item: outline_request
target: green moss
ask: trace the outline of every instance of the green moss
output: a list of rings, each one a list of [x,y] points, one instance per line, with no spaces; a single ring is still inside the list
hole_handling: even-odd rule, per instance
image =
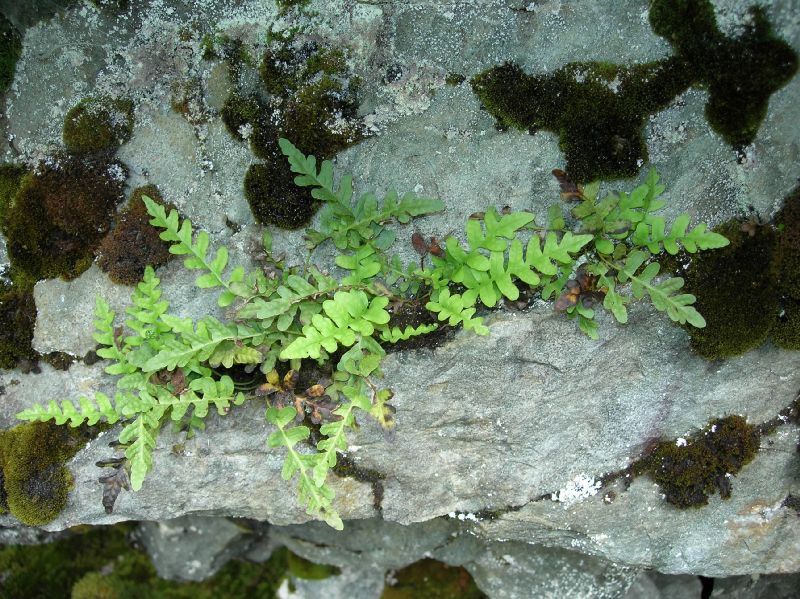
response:
[[[457,86],[464,82],[466,78],[463,74],[459,73],[451,72],[446,76],[445,81],[446,85],[451,86]]]
[[[776,282],[778,270],[776,231],[770,226],[757,226],[750,232],[742,231],[742,221],[734,219],[714,229],[732,241],[727,247],[694,255],[686,277],[686,290],[697,297],[696,307],[706,320],[707,326],[701,329],[689,328],[692,346],[703,357],[715,359],[738,355],[758,346],[766,340],[775,322],[780,309]]]
[[[17,62],[21,54],[22,47],[20,34],[9,20],[0,12],[0,95],[4,95],[13,81]]]
[[[635,176],[642,162],[648,158],[642,130],[650,115],[664,109],[678,95],[694,84],[710,91],[705,113],[710,125],[730,143],[736,145],[747,144],[752,141],[766,113],[769,96],[791,79],[797,69],[797,56],[787,43],[774,36],[762,10],[751,9],[752,22],[740,37],[726,37],[718,29],[709,0],[658,0],[651,4],[650,19],[654,31],[669,40],[675,48],[675,56],[663,60],[629,67],[599,62],[573,62],[548,75],[527,75],[517,64],[507,63],[489,69],[472,78],[471,84],[482,105],[495,117],[500,130],[512,127],[527,131],[547,130],[558,134],[560,149],[564,152],[570,177],[577,182]]]
[[[661,442],[642,466],[660,487],[667,501],[681,508],[695,507],[708,504],[708,497],[718,491],[723,499],[730,498],[730,476],[735,475],[743,466],[751,461],[759,449],[760,437],[757,427],[749,425],[742,416],[729,416],[712,422],[701,431],[686,439],[686,444],[678,445],[675,440]]]
[[[244,96],[232,92],[226,100],[221,112],[222,119],[231,135],[240,141],[244,141],[243,132],[249,130],[248,138],[251,149],[256,156],[263,159],[272,159],[279,155],[279,149],[277,143],[279,135],[277,128],[270,118],[270,111],[266,103],[253,94]]]
[[[74,429],[49,423],[26,423],[0,433],[0,466],[3,472],[3,483],[7,508],[18,519],[25,524],[33,526],[43,525],[57,517],[66,504],[68,493],[73,484],[72,475],[63,464],[91,439],[91,430],[84,426]]]
[[[9,205],[19,189],[22,179],[28,171],[24,166],[12,164],[4,164],[0,166],[0,231],[3,230],[4,215]]]
[[[12,275],[18,283],[20,277],[35,280],[58,277],[75,278],[92,264],[94,250],[110,227],[117,205],[123,198],[123,183],[127,173],[122,163],[68,156],[49,159],[23,178],[18,192],[10,203],[4,217],[3,231],[6,236],[8,252],[12,262]]]
[[[97,251],[98,257],[98,266],[107,273],[112,281],[119,284],[134,285],[141,281],[147,264],[157,268],[169,262],[175,256],[169,252],[169,244],[161,239],[158,230],[150,224],[150,217],[142,200],[145,195],[165,206],[168,212],[175,207],[165,204],[159,191],[153,184],[135,189],[128,206],[118,217],[115,227],[102,241]]]
[[[9,369],[15,367],[20,360],[36,360],[36,353],[32,347],[33,332],[37,313],[31,288],[24,289],[17,285],[11,285],[1,284],[0,289],[0,368]]]
[[[755,5],[749,9],[749,22],[742,34],[735,38],[727,37],[718,29],[710,0],[655,0],[651,5],[649,16],[653,31],[671,43],[677,55],[686,60],[692,71],[694,84],[709,90],[709,98],[706,108],[706,116],[712,128],[733,145],[745,145],[752,142],[766,114],[770,96],[788,82],[796,73],[798,65],[797,55],[788,43],[775,36],[762,8]]]
[[[771,335],[771,340],[778,346],[790,350],[800,350],[800,301],[790,297],[785,297],[782,301],[782,308],[778,320],[773,329]]]
[[[307,224],[314,212],[315,203],[307,188],[301,188],[293,184],[293,176],[286,160],[276,160],[263,164],[254,164],[249,167],[244,182],[244,193],[256,221],[263,224],[270,224],[289,229],[297,228]]]
[[[342,573],[339,567],[313,563],[291,552],[287,552],[287,560],[288,570],[293,577],[309,580],[322,580]]]
[[[84,98],[66,114],[63,127],[63,140],[68,151],[76,153],[96,153],[105,151],[112,152],[131,138],[134,124],[133,105],[128,98]]]
[[[396,581],[386,586],[380,599],[481,599],[486,597],[477,587],[468,571],[462,567],[454,567],[432,559],[425,559],[414,563],[396,572],[393,577]]]
[[[357,142],[361,135],[357,124],[357,85],[351,78],[348,82],[347,64],[343,53],[339,50],[320,46],[313,42],[301,43],[288,37],[275,40],[265,53],[259,70],[266,90],[271,96],[275,114],[276,134],[289,139],[304,153],[313,154],[321,159],[329,159],[342,150]],[[258,155],[258,139],[254,138],[250,140],[254,151]],[[272,151],[269,147],[261,151],[262,156]]]
[[[275,597],[278,589],[287,576],[288,552],[284,549],[276,550],[267,562],[258,564],[235,560],[228,563],[214,576],[205,581],[184,583],[159,579],[148,555],[132,548],[128,540],[130,525],[117,525],[113,527],[95,527],[49,544],[32,546],[11,546],[0,549],[0,570],[3,574],[3,599],[27,599],[36,598],[59,599],[125,599],[137,597],[152,599],[244,599]]]
[[[534,76],[525,74],[516,64],[509,63],[489,69],[471,79],[472,87],[482,104],[497,120],[499,129],[511,127],[527,131],[546,130],[559,134],[559,145],[567,160],[567,170],[573,179],[580,182],[633,176],[638,172],[639,164],[649,158],[642,132],[649,115],[667,106],[673,97],[686,89],[690,83],[679,60],[668,60],[629,67],[597,62],[581,62],[569,63],[551,75]]]

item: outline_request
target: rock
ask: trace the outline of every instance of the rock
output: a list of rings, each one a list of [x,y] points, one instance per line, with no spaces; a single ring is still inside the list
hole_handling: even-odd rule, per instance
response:
[[[249,530],[225,518],[183,516],[173,520],[157,522],[142,522],[136,529],[135,536],[142,544],[150,556],[159,576],[165,579],[187,581],[200,581],[212,576],[231,559],[237,557],[247,549]]]
[[[37,318],[34,333],[33,348],[40,353],[59,351],[82,357],[97,346],[97,342],[93,339],[95,302],[98,295],[104,299],[122,320],[129,302],[132,288],[111,283],[107,275],[95,264],[78,278],[72,281],[57,279],[39,281],[34,288],[34,298],[37,309]]]

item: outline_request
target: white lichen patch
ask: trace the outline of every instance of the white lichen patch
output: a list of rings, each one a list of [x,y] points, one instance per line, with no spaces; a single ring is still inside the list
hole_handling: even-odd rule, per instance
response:
[[[577,503],[597,494],[602,485],[601,481],[597,480],[593,477],[582,472],[576,476],[563,488],[551,495],[552,500],[563,504],[564,510]]]

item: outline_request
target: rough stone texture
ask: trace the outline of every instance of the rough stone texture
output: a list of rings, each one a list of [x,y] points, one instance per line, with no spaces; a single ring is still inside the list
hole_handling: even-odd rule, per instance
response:
[[[635,308],[625,328],[601,317],[601,341],[591,342],[547,305],[525,313],[498,312],[490,317],[490,338],[463,333],[438,350],[396,354],[385,361],[386,384],[395,390],[397,432],[389,440],[369,421],[352,437],[351,458],[386,475],[380,515],[390,522],[376,523],[371,486],[348,479],[334,482],[338,506],[354,535],[339,537],[329,561],[390,528],[400,553],[381,556],[382,544],[373,542],[369,570],[362,557],[342,566],[365,575],[365,598],[384,568],[400,567],[433,551],[450,563],[464,563],[491,597],[512,597],[518,589],[537,588],[544,595],[602,589],[609,596],[623,594],[639,568],[713,576],[800,571],[800,517],[780,504],[789,492],[798,494],[797,427],[787,425],[763,442],[764,450],[732,480],[733,498],[712,497],[709,506],[686,512],[667,506],[649,478],[600,490],[595,497],[569,505],[537,497],[567,489],[576,477],[594,478],[629,465],[653,439],[685,435],[715,417],[736,413],[761,423],[793,400],[800,386],[800,355],[766,345],[739,358],[709,364],[689,352],[687,334],[647,307]],[[670,55],[668,44],[649,30],[645,0],[604,3],[574,0],[531,3],[526,11],[510,0],[470,2],[357,2],[332,0],[312,3],[319,16],[298,23],[350,48],[354,73],[363,78],[362,113],[377,134],[337,157],[339,169],[354,172],[357,190],[411,190],[445,200],[447,211],[413,225],[424,235],[460,234],[466,216],[492,205],[531,210],[541,216],[559,194],[549,170],[564,166],[555,135],[496,131],[467,84],[445,86],[448,72],[470,75],[511,58],[530,72],[551,72],[568,61],[597,59],[632,64]],[[253,158],[246,145],[230,139],[214,110],[224,101],[224,74],[217,63],[200,60],[199,41],[179,42],[178,30],[191,19],[209,23],[240,39],[258,57],[268,25],[275,24],[275,6],[259,1],[198,0],[190,6],[145,1],[118,15],[81,5],[28,28],[16,80],[7,97],[3,137],[16,136],[3,157],[30,165],[59,146],[65,112],[86,94],[123,93],[134,97],[137,118],[133,138],[118,153],[131,169],[130,187],[152,182],[194,222],[230,248],[232,260],[253,267],[247,257],[258,234],[242,194],[241,179]],[[88,445],[69,462],[77,483],[65,511],[47,530],[126,520],[166,520],[188,515],[248,517],[287,525],[308,519],[280,478],[281,454],[267,449],[263,406],[250,405],[225,418],[208,417],[207,430],[190,441],[166,429],[158,439],[153,470],[140,493],[122,493],[112,516],[103,513],[96,461],[114,454],[106,443],[120,434],[118,426]],[[719,223],[753,206],[763,217],[770,217],[797,179],[800,130],[800,77],[772,96],[767,117],[743,161],[709,127],[703,114],[706,93],[692,89],[650,120],[645,131],[651,158],[667,187],[666,219],[687,210],[695,222]],[[92,305],[98,291],[120,312],[130,289],[113,287],[94,267],[73,283],[50,281],[37,284],[36,348],[83,355],[91,346]],[[113,390],[113,380],[94,367],[76,364],[66,373],[42,366],[42,374],[1,373],[0,425],[12,426],[14,414],[31,403]],[[194,317],[217,312],[214,296],[194,289],[193,277],[175,261],[158,272],[175,312]],[[212,114],[208,123],[192,125],[169,109],[172,85],[199,80]],[[800,49],[800,21],[792,2],[775,2],[765,8],[778,34]],[[324,528],[312,524],[279,534],[308,557]],[[736,0],[714,2],[723,27],[736,28],[749,3]],[[302,232],[276,234],[275,247],[292,261],[301,261]],[[437,517],[462,511],[464,533],[450,544],[451,524]],[[495,520],[472,521],[474,511],[498,509]],[[385,83],[386,69],[398,66],[401,79]],[[397,245],[405,260],[416,259],[408,242]],[[564,567],[568,576],[543,578],[541,572]],[[331,254],[320,251],[319,264],[331,265]],[[604,186],[629,190],[635,180]],[[13,518],[0,515],[0,526],[14,527]],[[235,236],[225,219],[245,227]]]
[[[238,556],[246,550],[248,543],[249,530],[225,518],[207,518],[186,516],[172,520],[157,522],[143,522],[137,527],[136,536],[150,556],[159,576],[167,579],[200,581],[215,574],[229,560]]]
[[[95,328],[93,323],[96,297],[101,296],[117,314],[124,315],[125,307],[129,305],[129,301],[132,288],[112,283],[104,272],[96,265],[92,267],[75,280],[67,281],[59,279],[39,281],[34,288],[34,298],[37,310],[37,318],[34,333],[33,347],[37,351],[43,353],[62,351],[81,357],[96,347],[98,343],[92,338]]]

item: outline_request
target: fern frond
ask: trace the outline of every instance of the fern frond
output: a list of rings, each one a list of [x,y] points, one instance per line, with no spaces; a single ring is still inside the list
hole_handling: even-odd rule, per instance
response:
[[[155,438],[160,428],[160,419],[163,414],[165,407],[154,405],[150,410],[139,414],[134,421],[124,427],[120,434],[119,442],[127,445],[125,453],[130,465],[131,471],[130,476],[131,488],[135,491],[139,491],[146,475],[152,467],[152,453],[156,445]]]
[[[297,491],[299,499],[306,507],[307,513],[315,517],[320,517],[332,527],[338,530],[343,530],[343,522],[333,507],[334,491],[326,484],[324,478],[318,483],[315,470],[320,459],[319,454],[300,454],[294,447],[298,442],[308,439],[311,430],[304,426],[287,427],[295,420],[296,410],[290,406],[279,410],[274,407],[267,408],[266,419],[278,429],[268,437],[269,447],[285,447],[287,452],[281,475],[286,482],[298,475]]]
[[[69,422],[70,426],[76,427],[82,424],[93,426],[102,420],[110,424],[114,424],[120,419],[120,415],[115,408],[111,401],[105,394],[99,392],[94,395],[94,401],[84,396],[80,396],[78,409],[70,400],[63,400],[60,405],[55,400],[51,400],[46,407],[39,404],[33,406],[16,414],[17,419],[29,421],[47,421],[52,419],[56,424],[61,425]]]
[[[688,323],[698,328],[703,328],[706,324],[705,320],[693,306],[696,298],[690,294],[674,294],[684,286],[683,278],[677,277],[670,277],[657,283],[653,281],[660,269],[660,265],[656,262],[650,262],[640,272],[639,269],[649,256],[645,251],[635,250],[628,255],[623,265],[609,264],[618,271],[617,280],[621,283],[625,283],[630,280],[633,295],[637,300],[647,294],[656,309],[665,312],[672,320],[681,324]]]
[[[438,326],[437,324],[421,324],[416,327],[409,325],[407,325],[403,331],[398,327],[389,328],[382,330],[380,336],[383,341],[391,343],[396,343],[407,340],[413,337],[427,334],[437,330]]]
[[[230,279],[224,280],[223,274],[228,262],[228,249],[223,246],[218,248],[212,260],[208,258],[209,240],[208,232],[202,231],[197,232],[196,239],[192,240],[194,233],[190,219],[180,221],[177,211],[173,209],[167,216],[164,206],[155,202],[147,196],[143,196],[143,201],[151,218],[150,224],[165,230],[160,235],[161,239],[172,242],[169,250],[171,254],[188,256],[184,259],[184,266],[188,269],[209,271],[196,279],[195,284],[200,288],[211,288],[223,286],[230,295],[237,296],[237,288],[231,284],[241,282],[244,278],[244,269],[240,267],[235,268],[231,273]],[[220,298],[223,305],[231,297],[226,295]]]
[[[354,250],[366,245],[382,250],[387,248],[394,242],[394,233],[384,228],[385,224],[393,220],[405,224],[412,218],[444,210],[444,204],[439,200],[418,197],[410,192],[400,197],[391,189],[380,203],[372,192],[364,193],[356,202],[352,203],[352,179],[349,175],[342,176],[338,190],[333,184],[333,167],[331,161],[323,161],[318,172],[315,156],[305,156],[288,140],[280,138],[279,143],[282,151],[289,160],[291,170],[299,175],[294,181],[298,186],[312,187],[311,196],[327,203],[320,216],[321,231],[310,229],[306,233],[312,249],[330,238],[339,250],[350,248]]]
[[[335,352],[339,345],[349,347],[356,341],[356,332],[366,337],[373,334],[375,325],[383,325],[389,321],[389,315],[385,308],[388,303],[388,297],[374,297],[370,300],[366,293],[360,290],[336,292],[333,298],[322,302],[322,308],[325,315],[315,314],[308,325],[303,326],[302,335],[290,343],[280,354],[280,358],[284,360],[310,357],[315,359],[319,358],[323,349],[329,353]]]
[[[483,335],[488,335],[489,331],[487,327],[483,325],[483,320],[481,317],[477,318],[472,318],[475,312],[474,301],[468,302],[459,294],[451,294],[449,289],[445,288],[438,291],[426,305],[426,309],[437,314],[438,320],[442,321],[447,320],[450,326],[456,326],[461,323],[465,329],[474,330],[476,334]]]

